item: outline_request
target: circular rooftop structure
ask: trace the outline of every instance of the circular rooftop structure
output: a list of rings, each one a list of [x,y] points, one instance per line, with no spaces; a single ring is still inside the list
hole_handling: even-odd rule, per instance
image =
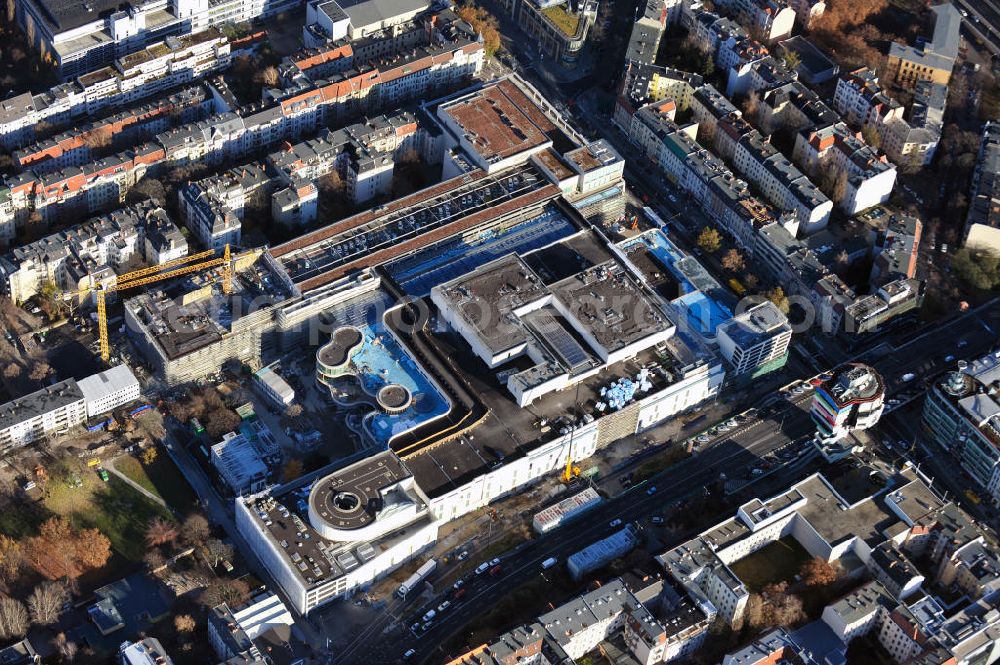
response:
[[[358,328],[351,326],[344,326],[334,331],[329,342],[317,351],[317,361],[322,367],[332,369],[341,367],[349,361],[353,352],[363,343],[363,333]]]
[[[389,414],[396,414],[405,411],[411,404],[413,400],[411,392],[405,386],[395,383],[391,383],[381,387],[378,391],[376,397],[377,402],[380,409]]]
[[[398,484],[410,475],[394,456],[380,454],[334,472],[316,481],[310,492],[308,500],[308,513],[310,525],[325,539],[336,541],[373,540],[394,527],[393,519],[379,521],[381,516],[395,512],[412,502]]]

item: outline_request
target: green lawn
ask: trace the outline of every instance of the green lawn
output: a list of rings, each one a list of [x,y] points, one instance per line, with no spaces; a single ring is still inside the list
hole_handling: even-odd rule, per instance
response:
[[[79,475],[83,486],[75,487],[65,482],[53,481],[48,484],[49,493],[43,504],[53,513],[62,515],[78,526],[95,527],[108,537],[115,553],[130,561],[141,561],[145,552],[145,531],[154,517],[173,518],[168,511],[143,495],[113,474],[107,483],[102,482],[93,470],[85,470]]]
[[[178,512],[185,513],[194,509],[198,502],[195,493],[167,454],[161,450],[155,461],[150,465],[144,465],[137,459],[131,456],[123,456],[115,459],[115,468],[123,474],[150,492],[159,496]]]
[[[790,537],[785,537],[730,565],[731,569],[748,588],[752,592],[758,592],[769,584],[786,581],[791,584],[803,564],[812,557],[797,541]]]

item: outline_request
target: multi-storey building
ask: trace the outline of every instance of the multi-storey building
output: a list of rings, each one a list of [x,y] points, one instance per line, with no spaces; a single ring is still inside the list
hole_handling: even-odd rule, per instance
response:
[[[318,81],[318,87],[300,76],[292,86],[274,92],[274,99],[262,108],[248,107],[237,112],[229,111],[161,133],[153,142],[84,165],[40,175],[29,171],[7,179],[10,199],[0,198],[0,227],[6,223],[22,224],[32,211],[38,211],[49,223],[70,212],[95,213],[123,202],[126,194],[150,169],[161,170],[171,166],[198,163],[218,164],[225,160],[237,159],[276,142],[316,132],[320,126],[368,110],[397,105],[440,90],[450,90],[479,71],[482,63],[482,43],[454,14],[446,10],[434,16],[423,36],[423,44],[404,53],[359,64],[348,73]]]
[[[996,390],[1000,376],[1000,355],[991,354],[969,363],[960,362],[957,369],[949,372],[935,382],[925,398],[923,421],[928,429],[930,438],[941,448],[955,457],[960,466],[989,497],[994,504],[1000,504],[1000,403],[996,398]]]
[[[776,149],[756,129],[751,129],[737,141],[732,160],[735,169],[751,183],[757,186],[765,197],[778,208],[794,213],[802,231],[807,234],[823,229],[828,223],[833,204],[793,163]]]
[[[881,156],[842,122],[828,127],[802,130],[796,137],[793,159],[808,172],[825,173],[832,183],[830,189],[840,207],[846,214],[853,215],[884,202],[890,197],[896,180],[897,170],[885,156]]]
[[[976,166],[972,180],[969,208],[964,233],[964,243],[969,246],[977,246],[995,249],[1000,248],[1000,176],[1000,122],[986,122],[983,128]]]
[[[720,351],[732,367],[731,375],[756,374],[772,370],[784,364],[792,334],[792,330],[787,318],[773,303],[767,301],[752,307],[717,328]]]
[[[948,2],[930,7],[935,15],[935,23],[932,37],[918,46],[909,46],[892,41],[889,48],[887,70],[897,85],[912,89],[917,81],[924,80],[945,85],[949,83],[955,61],[958,57],[961,38],[960,31],[963,17],[953,3]]]
[[[808,30],[812,25],[815,20],[822,16],[826,8],[826,4],[824,0],[788,0],[788,5],[792,8],[796,15],[796,22],[801,30]]]
[[[35,392],[0,405],[0,450],[6,451],[29,444],[46,436],[64,434],[87,419],[86,401],[81,390],[72,378],[52,385]]]
[[[598,4],[597,0],[499,0],[497,4],[527,35],[537,40],[536,44],[539,51],[566,68],[573,68],[577,65],[580,55],[597,15]]]
[[[947,92],[947,86],[925,80],[917,81],[914,87],[914,98],[908,113],[904,114],[904,109],[898,102],[883,91],[874,72],[867,68],[861,68],[838,80],[834,101],[834,106],[849,125],[873,130],[878,135],[880,147],[895,164],[911,166],[924,166],[930,163],[941,135]]]
[[[179,199],[186,225],[201,245],[219,250],[226,245],[235,246],[240,244],[242,219],[248,204],[258,203],[258,208],[271,192],[273,184],[261,165],[247,164],[190,184],[180,190]]]
[[[58,72],[64,79],[81,76],[142,50],[165,39],[185,39],[200,32],[229,23],[271,16],[299,5],[299,0],[231,0],[211,6],[206,0],[156,1],[121,5],[106,0],[80,6],[64,0],[17,0],[16,11],[18,20],[34,47],[53,61]]]
[[[89,73],[79,72],[72,82],[61,84],[39,94],[26,93],[4,100],[0,108],[0,145],[9,149],[26,145],[36,138],[39,123],[43,121],[50,127],[62,127],[83,116],[92,116],[100,111],[130,105],[156,94],[166,97],[165,91],[197,80],[229,67],[232,46],[229,40],[217,30],[212,29],[186,36],[159,41],[127,57],[115,59],[111,65]],[[166,106],[168,98],[153,102]]]
[[[922,234],[922,222],[913,216],[902,214],[891,214],[885,229],[879,233],[869,282],[874,286],[878,286],[888,281],[904,278],[909,279],[915,278],[920,241]]]
[[[877,423],[881,416],[884,404],[884,384],[882,378],[873,368],[857,363],[852,363],[833,372],[830,378],[816,386],[810,413],[822,439],[839,439],[851,431],[868,429]]]
[[[97,416],[139,399],[141,390],[139,382],[127,365],[118,365],[109,369],[82,379],[78,383],[79,388],[83,395],[86,403],[86,413],[88,417]]]
[[[139,144],[153,139],[158,134],[178,125],[200,120],[217,111],[218,106],[210,88],[204,84],[180,90],[156,102],[150,102],[126,111],[72,128],[14,151],[12,156],[17,167],[22,170],[30,169],[39,175],[71,166],[82,166],[113,150],[114,146]]]
[[[838,78],[833,103],[834,108],[842,117],[844,121],[853,126],[870,127],[874,129],[893,120],[902,118],[903,108],[897,101],[886,93],[879,84],[878,78],[875,72],[869,68],[861,67]]]
[[[771,43],[784,39],[791,36],[797,13],[783,0],[723,0],[716,3],[716,7],[735,13],[742,24],[752,33],[764,42]]]
[[[654,64],[660,45],[661,39],[667,27],[677,24],[680,20],[683,2],[679,0],[644,0],[641,4],[629,38],[625,56],[626,62],[633,61],[644,64]]]
[[[3,280],[3,289],[15,303],[22,303],[37,294],[49,283],[64,291],[81,292],[76,298],[79,302],[89,297],[85,290],[114,282],[116,274],[141,265],[158,265],[187,254],[186,240],[164,211],[148,201],[137,205],[110,213],[12,250],[0,259],[0,274]]]

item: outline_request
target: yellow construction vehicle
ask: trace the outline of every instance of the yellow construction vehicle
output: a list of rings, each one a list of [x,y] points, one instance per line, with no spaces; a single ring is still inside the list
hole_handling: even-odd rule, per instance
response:
[[[108,363],[110,359],[110,348],[108,338],[106,306],[105,296],[113,292],[117,292],[221,266],[223,270],[221,279],[223,292],[228,295],[232,292],[232,264],[230,246],[226,243],[222,257],[215,258],[216,250],[209,250],[172,260],[159,265],[141,269],[119,275],[114,284],[96,286],[63,295],[76,297],[94,291],[96,298],[101,358],[104,363]],[[208,259],[197,263],[191,263],[201,259]]]
[[[567,456],[567,461],[566,466],[560,479],[565,483],[569,483],[581,475],[581,469],[573,463],[571,450]]]

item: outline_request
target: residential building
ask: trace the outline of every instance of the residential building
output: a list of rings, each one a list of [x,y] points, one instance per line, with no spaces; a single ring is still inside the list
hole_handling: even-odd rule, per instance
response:
[[[50,435],[56,436],[67,433],[74,427],[84,422],[87,417],[86,402],[82,392],[74,380],[70,379],[52,385],[6,403],[0,406],[0,450],[7,451],[23,446]]]
[[[734,517],[714,525],[692,539],[655,557],[696,602],[711,605],[726,622],[737,622],[742,618],[750,592],[734,573],[731,565],[782,539],[792,538],[812,556],[849,567],[859,561],[869,566],[874,550],[885,543],[902,549],[913,556],[928,556],[936,562],[942,554],[931,554],[939,548],[945,551],[981,537],[967,516],[954,505],[943,500],[931,490],[927,480],[909,467],[891,478],[882,477],[859,493],[850,479],[832,481],[816,473],[771,498],[754,498],[739,507]],[[876,626],[879,618],[897,604],[895,598],[874,580],[824,611],[824,620],[844,643]]]
[[[770,202],[780,209],[794,213],[799,223],[799,227],[803,233],[808,234],[826,228],[833,204],[819,188],[787,158],[771,145],[757,130],[751,129],[738,140],[732,161],[735,169],[752,184],[756,185]]]
[[[93,219],[10,251],[0,259],[0,274],[3,280],[3,289],[15,303],[22,303],[38,294],[46,284],[52,284],[82,302],[90,298],[90,289],[116,282],[116,275],[144,265],[159,265],[188,254],[186,242],[164,210],[147,201]]]
[[[262,165],[247,164],[187,185],[180,189],[178,197],[187,228],[202,246],[221,250],[225,245],[236,246],[241,242],[242,219],[248,206],[259,210],[272,188],[272,183]]]
[[[1000,175],[1000,122],[986,122],[983,128],[976,166],[973,174],[969,207],[963,241],[966,246],[1000,250]]]
[[[916,273],[919,249],[922,233],[922,222],[914,216],[903,214],[891,214],[885,229],[878,233],[874,259],[869,282],[876,287],[893,280],[914,278]]]
[[[783,365],[787,357],[787,350],[793,333],[787,318],[771,301],[765,301],[750,308],[717,328],[720,351],[731,366],[731,374],[736,376],[750,373],[754,376],[771,371]]]
[[[23,93],[0,103],[0,145],[11,150],[24,146],[41,137],[35,136],[40,122],[57,129],[71,125],[75,120],[110,109],[121,109],[157,94],[158,100],[147,102],[147,106],[164,106],[168,109],[174,103],[166,91],[207,77],[229,67],[232,44],[218,31],[213,29],[187,37],[159,41],[129,58],[115,60],[113,65],[84,76],[82,71],[72,82],[60,84],[38,94]]]
[[[961,361],[957,368],[948,372],[933,383],[925,398],[923,420],[929,432],[929,437],[943,450],[953,456],[960,467],[995,505],[1000,505],[1000,414],[1000,404],[995,395],[1000,375],[1000,354],[990,354],[968,363]]]
[[[945,85],[949,83],[955,61],[958,57],[961,37],[960,32],[962,17],[958,9],[951,2],[932,6],[930,10],[935,13],[933,34],[930,40],[926,40],[919,46],[909,46],[892,41],[889,48],[887,70],[897,85],[912,89],[918,80],[925,80]]]
[[[783,0],[722,0],[716,3],[716,8],[735,13],[739,21],[751,34],[760,35],[760,39],[767,43],[773,43],[791,36],[796,17],[795,11]]]
[[[884,384],[881,376],[872,368],[859,363],[851,363],[832,372],[830,377],[816,386],[810,413],[822,439],[840,439],[851,431],[868,429],[876,424],[881,416],[884,404]]]
[[[667,27],[679,23],[683,4],[682,0],[644,0],[640,5],[637,17],[633,25],[626,50],[626,62],[631,61],[646,64],[655,64],[656,56],[660,46],[661,39]]]
[[[795,11],[796,17],[796,24],[800,30],[807,30],[811,28],[814,21],[824,14],[826,8],[826,4],[824,0],[788,0],[789,6]]]
[[[106,413],[140,398],[140,385],[138,380],[127,365],[122,364],[82,379],[77,383],[86,403],[86,414],[88,418]]]
[[[210,8],[208,3],[191,0],[175,3],[156,2],[122,7],[110,2],[79,6],[60,0],[19,0],[16,4],[16,16],[21,26],[33,42],[31,46],[51,59],[63,79],[79,77],[143,50],[164,39],[186,40],[229,22],[248,21],[258,17],[265,18],[293,8],[299,3],[294,0],[282,0],[274,2],[233,0]]]
[[[815,173],[825,172],[832,182],[830,190],[840,208],[848,215],[854,215],[866,209],[887,201],[891,195],[897,175],[896,167],[842,123],[823,128],[802,130],[796,137],[793,159],[808,172]]]
[[[903,107],[882,88],[875,72],[870,68],[862,67],[840,77],[837,82],[833,103],[834,108],[847,124],[857,127],[867,127],[878,131],[879,127],[892,121],[902,119]]]

